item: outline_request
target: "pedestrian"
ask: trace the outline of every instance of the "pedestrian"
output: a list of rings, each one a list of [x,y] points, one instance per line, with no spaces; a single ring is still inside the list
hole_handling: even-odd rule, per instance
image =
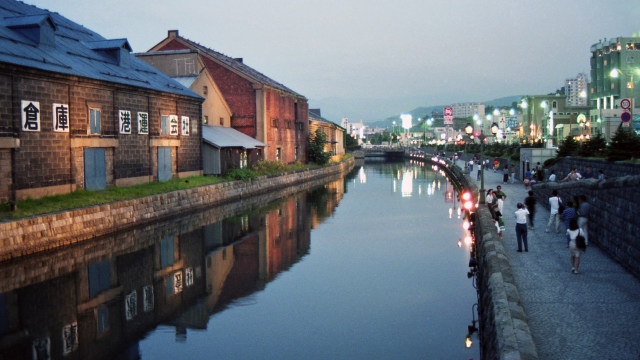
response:
[[[561,180],[561,182],[570,181],[575,181],[580,180],[582,176],[577,172],[577,168],[573,168],[575,169],[571,169],[571,171],[566,177]]]
[[[529,189],[528,193],[528,197],[525,198],[525,204],[529,213],[529,229],[534,230],[534,217],[535,213],[536,199],[533,195],[533,191]]]
[[[493,189],[489,189],[487,192],[485,199],[485,202],[493,218],[494,216],[495,218],[495,213],[497,204],[497,200],[493,191]]]
[[[588,201],[586,195],[580,195],[579,200],[579,204],[577,214],[578,217],[577,222],[583,236],[584,236],[586,245],[589,245],[588,238],[588,219],[590,211],[591,205]]]
[[[585,171],[583,175],[582,173],[582,178],[587,179],[593,178],[595,177],[591,166],[587,166]]]
[[[511,184],[513,184],[515,183],[516,173],[516,169],[514,165],[512,165],[511,168]]]
[[[556,177],[555,170],[552,170],[549,176],[548,181],[550,182],[554,182],[556,181]]]
[[[497,189],[494,194],[497,200],[497,205],[498,209],[502,214],[503,210],[503,206],[505,199],[506,201],[507,195],[500,189],[502,189],[500,185],[499,186],[498,184]]]
[[[552,195],[549,199],[550,211],[550,215],[548,223],[545,232],[548,233],[554,221],[555,222],[556,233],[559,233],[559,207],[562,201],[558,194],[557,190],[553,190]]]
[[[586,249],[586,246],[582,248],[578,246],[577,237],[580,235],[584,236],[578,225],[576,220],[574,218],[570,223],[567,232],[567,237],[570,239],[569,246],[571,257],[571,271],[574,275],[579,273],[580,258],[582,254]]]
[[[505,229],[504,224],[501,213],[499,211],[495,213],[494,223],[496,227],[496,231],[497,231],[500,238],[501,240],[503,237],[503,232]]]
[[[506,184],[508,183],[509,177],[509,170],[507,165],[505,165],[503,169],[503,183]]]
[[[479,163],[478,161],[477,167],[478,165],[477,174],[477,181],[481,180],[480,179],[481,174],[482,170],[482,169],[484,165],[482,161],[480,161]]]
[[[607,178],[603,171],[604,170],[599,170],[598,173],[599,173],[598,178],[598,180],[606,180]]]
[[[522,253],[522,244],[524,244],[524,251],[528,253],[527,228],[527,217],[529,213],[524,204],[518,202],[517,207],[518,210],[515,211],[516,223],[516,229],[515,227],[518,248],[517,251]]]
[[[543,168],[540,163],[541,162],[537,162],[536,171],[536,176],[537,182],[543,182],[544,178],[544,172]]]
[[[576,214],[576,212],[574,207],[574,203],[571,201],[567,201],[566,207],[565,208],[561,215],[564,220],[566,228],[567,229],[569,229],[569,225],[571,221],[575,219],[577,223]],[[569,247],[570,239],[568,235],[567,236],[567,247]]]

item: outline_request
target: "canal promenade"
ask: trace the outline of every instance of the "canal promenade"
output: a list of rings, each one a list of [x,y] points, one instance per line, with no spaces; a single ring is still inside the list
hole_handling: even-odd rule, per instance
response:
[[[640,332],[640,281],[595,246],[590,246],[582,257],[579,274],[571,274],[570,256],[566,243],[564,221],[560,227],[560,234],[553,231],[546,233],[545,229],[550,213],[542,204],[537,204],[533,230],[528,231],[529,252],[517,252],[514,214],[518,201],[523,203],[528,191],[519,180],[514,184],[502,184],[502,172],[485,171],[485,189],[495,189],[499,184],[507,196],[503,216],[506,228],[503,234],[503,241],[526,315],[539,358],[547,360],[592,359],[640,359],[640,343],[636,338]],[[469,179],[479,187],[475,169]],[[463,161],[459,160],[456,165],[463,167]]]

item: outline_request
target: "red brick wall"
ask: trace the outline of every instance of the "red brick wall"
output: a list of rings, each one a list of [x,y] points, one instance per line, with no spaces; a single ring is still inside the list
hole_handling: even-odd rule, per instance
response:
[[[306,162],[306,141],[308,130],[308,106],[307,101],[292,95],[284,95],[280,92],[265,88],[265,95],[269,103],[265,108],[265,119],[257,119],[256,98],[256,91],[253,86],[252,82],[206,57],[202,56],[203,61],[224,97],[232,113],[231,126],[249,136],[258,138],[256,121],[264,121],[267,134],[266,142],[269,146],[265,150],[265,157],[269,160],[275,160],[277,148],[281,148],[281,162],[290,163],[297,161]],[[163,51],[188,49],[189,47],[173,39],[157,51]],[[273,119],[279,119],[279,125],[277,129],[273,127]],[[296,125],[296,120],[302,123],[302,130]],[[295,102],[298,103],[296,115]],[[299,149],[296,157],[296,147]]]
[[[277,148],[281,148],[281,158],[283,162],[290,163],[298,161],[304,163],[306,159],[306,140],[308,132],[308,106],[306,100],[289,96],[283,96],[280,92],[268,91],[269,95],[265,97],[269,103],[266,107],[267,127],[267,142],[270,146],[266,149],[268,159],[275,159]]]

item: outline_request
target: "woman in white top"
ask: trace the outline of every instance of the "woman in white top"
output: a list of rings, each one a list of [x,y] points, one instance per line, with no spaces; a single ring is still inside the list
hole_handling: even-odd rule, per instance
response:
[[[571,257],[571,272],[574,274],[578,274],[578,270],[580,263],[580,257],[584,250],[577,247],[576,243],[576,239],[578,235],[582,235],[577,222],[575,218],[571,220],[570,221],[568,230],[567,228],[567,233],[570,239],[569,246]]]

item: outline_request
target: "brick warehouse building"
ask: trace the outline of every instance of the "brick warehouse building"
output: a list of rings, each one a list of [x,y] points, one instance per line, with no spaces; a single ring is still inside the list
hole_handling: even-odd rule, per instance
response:
[[[166,38],[149,50],[150,53],[172,54],[177,51],[190,50],[197,50],[202,61],[220,90],[232,113],[230,126],[266,144],[264,159],[281,161],[285,163],[304,162],[306,158],[308,126],[308,104],[306,98],[283,85],[271,79],[245,64],[241,58],[232,58],[180,36],[177,30],[170,30]],[[169,76],[179,76],[181,69],[177,65]]]
[[[16,1],[8,0],[0,2],[0,122],[0,201],[12,201],[29,197],[37,198],[45,195],[70,192],[78,188],[101,189],[109,185],[129,185],[202,173],[201,146],[201,97],[135,57],[126,39],[108,40],[58,14]]]

